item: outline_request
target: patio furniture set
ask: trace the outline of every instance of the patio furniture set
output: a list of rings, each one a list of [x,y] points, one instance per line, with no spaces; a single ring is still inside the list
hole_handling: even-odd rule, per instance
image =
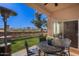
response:
[[[41,41],[37,46],[36,50],[38,51],[38,56],[41,56],[43,54],[45,56],[51,55],[60,56],[70,56],[70,48],[71,40],[67,38],[59,39],[60,38],[55,38],[51,40],[44,40],[46,41],[42,40],[44,41],[41,40]],[[35,53],[31,51],[30,51],[28,47],[27,41],[25,41],[25,44],[28,57],[29,56],[33,54]]]

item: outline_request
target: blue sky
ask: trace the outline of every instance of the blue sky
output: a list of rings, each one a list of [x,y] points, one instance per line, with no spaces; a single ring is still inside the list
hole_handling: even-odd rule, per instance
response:
[[[21,3],[0,3],[0,6],[2,6],[10,9],[14,11],[19,15],[15,16],[10,16],[8,19],[8,25],[10,25],[10,27],[15,28],[19,28],[30,27],[34,27],[32,28],[36,27],[30,22],[35,18],[34,16],[34,12],[35,14],[36,10],[32,8],[27,5],[25,5]],[[3,26],[3,23],[1,15],[0,17],[0,28],[4,27]],[[46,15],[42,16],[45,17],[45,16]]]

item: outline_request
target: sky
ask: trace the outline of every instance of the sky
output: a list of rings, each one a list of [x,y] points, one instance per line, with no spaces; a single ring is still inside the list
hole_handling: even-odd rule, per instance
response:
[[[0,3],[0,6],[2,6],[10,9],[16,12],[17,14],[17,16],[10,16],[7,21],[7,24],[10,25],[11,28],[23,28],[30,27],[35,28],[34,24],[31,23],[31,21],[35,18],[34,13],[35,15],[36,10],[32,8],[27,5],[25,5],[21,3]],[[0,28],[4,27],[3,26],[3,23],[1,15],[0,17]],[[46,16],[44,14],[42,18]]]

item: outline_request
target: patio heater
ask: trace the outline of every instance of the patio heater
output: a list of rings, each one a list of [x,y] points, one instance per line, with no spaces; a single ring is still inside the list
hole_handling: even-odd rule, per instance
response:
[[[7,55],[7,48],[8,50],[7,45],[7,19],[11,16],[16,16],[17,14],[15,12],[4,7],[0,7],[0,13],[3,19],[2,18],[4,25],[4,39],[5,51],[5,55]]]

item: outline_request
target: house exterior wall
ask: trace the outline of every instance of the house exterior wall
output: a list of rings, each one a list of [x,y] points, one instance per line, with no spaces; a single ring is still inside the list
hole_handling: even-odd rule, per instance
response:
[[[48,32],[49,34],[47,34],[52,36],[53,33],[53,25],[51,27],[50,22],[52,24],[54,21],[60,21],[60,22],[64,22],[64,21],[73,21],[73,20],[78,20],[78,48],[79,48],[79,5],[78,6],[70,7],[70,8],[66,8],[67,9],[59,10],[59,11],[56,11],[54,13],[52,13],[52,15],[51,15],[52,17],[51,17],[51,20],[50,19],[48,20],[49,23],[48,23]],[[62,31],[63,31],[63,28]],[[62,26],[63,27],[63,26]],[[52,28],[51,28],[52,27]]]
[[[48,23],[49,21],[48,26],[48,35],[52,35],[53,31],[52,33],[53,29],[51,28],[52,26],[50,25],[54,22],[52,21],[61,21],[59,22],[67,21],[78,20],[79,18],[79,5],[76,6],[68,8],[62,10],[56,11],[53,13],[52,14],[50,19],[48,19]]]

